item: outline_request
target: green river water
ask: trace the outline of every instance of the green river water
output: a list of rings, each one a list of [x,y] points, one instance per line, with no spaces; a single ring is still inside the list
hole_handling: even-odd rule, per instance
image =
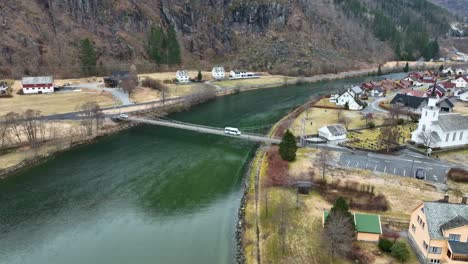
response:
[[[22,171],[0,182],[0,263],[53,264],[116,263],[232,263],[235,256],[235,228],[242,191],[243,174],[250,158],[256,148],[256,144],[236,139],[153,126],[139,126],[104,138],[93,144],[73,149],[43,164]],[[219,127],[232,126],[241,128],[274,123],[292,108],[300,105],[312,96],[362,79],[342,80],[252,91],[219,98],[182,113],[172,114],[171,118],[183,121]]]

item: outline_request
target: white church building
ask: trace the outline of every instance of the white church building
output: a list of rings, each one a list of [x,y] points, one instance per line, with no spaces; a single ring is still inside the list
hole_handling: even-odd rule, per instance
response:
[[[417,129],[412,134],[412,141],[433,148],[442,148],[462,146],[468,144],[468,115],[452,114],[440,114],[440,109],[437,105],[438,100],[437,97],[431,96],[428,101],[428,105],[423,108]]]

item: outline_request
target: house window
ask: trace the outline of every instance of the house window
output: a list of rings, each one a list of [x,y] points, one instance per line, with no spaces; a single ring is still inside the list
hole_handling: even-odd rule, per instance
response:
[[[424,229],[425,225],[424,220],[423,222],[422,218],[419,217],[419,214],[417,219],[420,226]]]
[[[459,140],[462,140],[464,132],[462,132],[464,131],[460,132]]]
[[[436,113],[437,112],[433,112],[433,117],[435,117]]]
[[[424,215],[424,207],[421,207],[421,211]]]
[[[441,254],[442,250],[442,248],[440,247],[431,247],[433,246],[429,247],[429,253],[436,254]]]
[[[452,241],[460,241],[460,239],[461,235],[459,234],[450,234],[449,237],[449,239],[447,240]]]
[[[430,263],[439,264],[440,262],[440,260],[438,259],[430,259]]]
[[[425,112],[425,116],[427,117],[428,116],[428,112],[426,110]]]
[[[422,130],[424,133],[426,129],[426,125],[423,125]]]
[[[451,133],[447,133],[446,138],[446,142],[448,142],[450,134]]]
[[[424,240],[423,242],[423,247],[427,252],[428,246],[428,245]]]
[[[454,132],[453,135],[452,141],[455,141],[456,137],[456,132]]]
[[[416,227],[413,223],[411,226],[412,231],[415,232],[416,228]]]

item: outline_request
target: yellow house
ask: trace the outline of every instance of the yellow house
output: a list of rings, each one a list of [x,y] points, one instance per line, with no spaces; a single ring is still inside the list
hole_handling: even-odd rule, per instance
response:
[[[422,263],[468,264],[468,206],[466,203],[467,197],[463,198],[462,203],[448,203],[448,196],[445,197],[443,202],[423,202],[412,211],[408,234],[409,241]]]

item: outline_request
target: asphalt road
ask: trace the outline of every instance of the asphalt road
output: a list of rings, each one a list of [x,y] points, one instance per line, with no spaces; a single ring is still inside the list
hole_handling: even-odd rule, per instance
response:
[[[339,162],[340,166],[364,169],[408,177],[414,177],[416,169],[423,168],[426,172],[426,180],[439,183],[445,183],[446,179],[446,173],[452,166],[438,160],[415,154],[410,154],[407,152],[401,153],[397,156],[369,153],[349,153],[345,152],[341,154]]]

